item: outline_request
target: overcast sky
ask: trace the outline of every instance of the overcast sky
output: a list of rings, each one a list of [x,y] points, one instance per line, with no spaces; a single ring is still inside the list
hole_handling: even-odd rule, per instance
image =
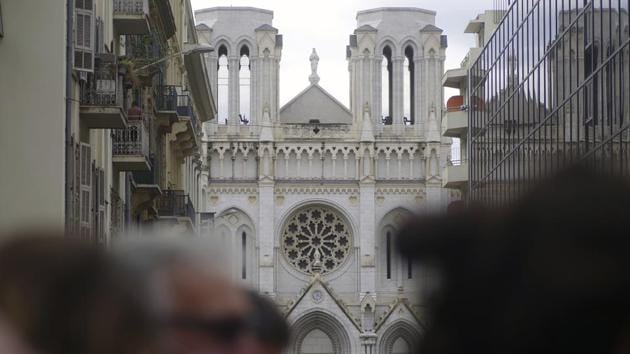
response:
[[[443,29],[448,38],[448,45],[445,69],[458,67],[469,48],[474,44],[473,35],[463,33],[467,22],[486,9],[491,9],[493,0],[360,0],[318,0],[314,1],[294,0],[241,0],[227,1],[205,0],[191,0],[194,9],[221,6],[249,6],[267,9],[274,11],[273,24],[284,37],[280,77],[280,99],[281,105],[287,102],[306,87],[309,83],[310,67],[309,58],[312,48],[316,48],[320,58],[318,73],[321,78],[320,85],[347,106],[349,101],[349,78],[347,62],[345,56],[348,37],[356,27],[356,13],[361,10],[378,7],[393,6],[403,6],[418,7],[437,11],[436,25]]]

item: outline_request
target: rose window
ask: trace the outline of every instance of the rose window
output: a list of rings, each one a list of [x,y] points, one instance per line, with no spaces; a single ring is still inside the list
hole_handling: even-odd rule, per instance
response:
[[[343,263],[350,252],[352,240],[350,230],[346,221],[336,212],[324,206],[314,206],[301,209],[293,214],[287,222],[282,234],[282,251],[287,261],[303,273],[314,274],[313,265],[323,274],[331,272]]]

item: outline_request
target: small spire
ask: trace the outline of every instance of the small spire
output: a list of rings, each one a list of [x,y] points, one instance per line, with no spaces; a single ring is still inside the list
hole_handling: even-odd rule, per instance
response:
[[[320,79],[319,75],[317,73],[318,64],[319,60],[319,56],[318,56],[315,48],[313,48],[312,52],[309,59],[311,63],[311,68],[312,72],[309,78],[310,83],[313,85],[319,84],[318,83]]]

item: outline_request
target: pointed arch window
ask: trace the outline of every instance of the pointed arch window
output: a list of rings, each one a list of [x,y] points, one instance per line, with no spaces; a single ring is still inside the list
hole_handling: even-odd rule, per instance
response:
[[[387,231],[386,236],[386,278],[391,280],[392,260],[392,249],[391,240],[392,236],[390,231]]]
[[[415,79],[414,52],[412,46],[407,46],[405,50],[404,67],[404,112],[403,123],[406,125],[413,125],[415,122],[414,110],[415,106],[415,102],[414,97],[416,96],[415,91],[416,91],[414,79]]]
[[[217,80],[218,78],[217,95],[218,117],[219,124],[226,124],[228,116],[229,94],[229,79],[228,56],[228,51],[226,45],[220,45],[218,53]]]
[[[239,113],[240,123],[246,125],[250,123],[250,91],[251,83],[250,56],[249,48],[245,45],[243,45],[240,50],[239,69]]]
[[[247,279],[247,234],[244,230],[241,235],[241,267],[241,278],[243,279]]]
[[[389,46],[385,46],[383,50],[382,69],[381,85],[382,89],[382,113],[381,120],[383,125],[391,125],[393,121],[393,113],[392,108],[393,92],[392,88],[393,80],[393,74],[392,51]]]

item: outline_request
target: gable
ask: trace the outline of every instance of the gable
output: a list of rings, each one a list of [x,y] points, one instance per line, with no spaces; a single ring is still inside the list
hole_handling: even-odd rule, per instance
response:
[[[311,85],[284,106],[281,109],[279,114],[281,123],[305,124],[312,120],[316,119],[323,124],[352,124],[352,114],[347,108],[318,85]]]
[[[337,314],[336,318],[343,323],[344,327],[349,329],[353,328],[360,333],[361,327],[358,320],[354,318],[342,302],[338,300],[336,296],[321,280],[317,275],[307,287],[303,290],[298,298],[290,304],[285,314],[285,316],[290,323],[294,322],[305,314],[314,310],[319,310]]]

